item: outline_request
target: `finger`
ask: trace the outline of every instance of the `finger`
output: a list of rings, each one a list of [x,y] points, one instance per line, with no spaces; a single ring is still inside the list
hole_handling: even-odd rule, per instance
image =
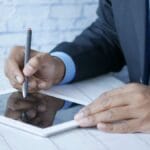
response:
[[[19,63],[18,65],[16,62],[9,60],[8,60],[5,66],[5,74],[9,79],[10,81],[16,84],[22,84],[24,80],[24,77],[22,72],[21,71],[19,67]]]
[[[18,83],[22,84],[23,80],[24,80],[22,71],[21,70],[21,69],[23,65],[24,51],[24,47],[20,46],[18,46],[14,47],[11,51],[11,52],[9,56],[7,60],[6,58],[5,69],[5,73],[8,78],[14,81],[16,81],[17,79]]]
[[[20,84],[11,80],[9,81],[10,83],[13,87],[14,88],[19,90],[19,92],[22,88],[22,84]]]
[[[29,84],[28,82],[29,89],[28,87],[29,92],[34,92],[39,90],[38,87],[38,82],[36,77],[30,77],[29,80]]]
[[[111,97],[117,95],[121,93],[127,93],[133,91],[134,91],[137,86],[137,84],[133,83],[129,84],[127,84],[121,87],[114,89],[113,89],[110,91],[106,92],[103,94],[102,95],[102,96],[107,97]]]
[[[125,106],[126,107],[121,107],[113,108],[109,110],[102,112],[97,113],[82,119],[78,120],[77,120],[80,126],[83,127],[90,127],[95,126],[98,124],[96,123],[103,122],[109,122],[120,121],[128,119],[135,118],[135,117],[129,107]]]
[[[100,130],[107,132],[114,133],[132,133],[137,132],[140,130],[138,129],[140,124],[140,120],[138,119],[132,119],[130,120],[126,120],[121,122],[113,123],[101,123],[97,124],[97,128]]]
[[[110,97],[100,97],[92,103],[80,110],[78,114],[75,117],[76,120],[78,120],[93,114],[104,111],[110,109],[114,107],[125,106],[129,104],[130,102],[130,100],[128,96],[122,94],[118,94],[118,95]]]
[[[19,66],[23,66],[24,52],[25,47],[21,46],[15,46],[11,51],[10,55],[9,56],[10,59],[15,60],[15,63],[16,61],[18,65],[19,63]],[[17,54],[17,55],[16,56],[16,54]]]
[[[35,56],[31,58],[24,68],[23,71],[24,75],[30,77],[31,76],[38,71],[39,68],[41,67],[44,55],[42,54]]]
[[[38,91],[42,89],[39,88],[39,79],[34,76],[33,76],[29,78],[29,80],[28,87],[29,85],[28,89],[30,93],[33,93]]]
[[[53,84],[53,82],[48,81],[50,82],[48,82],[41,80],[36,81],[38,82],[38,89],[42,90],[46,90],[50,88]]]

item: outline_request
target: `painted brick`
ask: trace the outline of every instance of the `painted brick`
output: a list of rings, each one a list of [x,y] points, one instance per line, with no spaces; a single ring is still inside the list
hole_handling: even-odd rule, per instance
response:
[[[2,52],[0,55],[4,56],[8,54],[12,46],[17,45],[24,45],[26,37],[26,29],[30,26],[33,30],[33,38],[32,47],[35,49],[46,52],[55,47],[59,42],[66,41],[72,41],[75,37],[75,36],[79,34],[96,19],[96,11],[98,4],[98,0],[0,0],[0,51]]]
[[[76,7],[73,5],[65,5],[65,8],[64,5],[59,6],[61,5],[56,5],[55,7],[55,5],[51,8],[50,15],[50,16],[56,18],[60,19],[73,18],[79,18],[81,13],[82,8],[81,5],[77,5]]]

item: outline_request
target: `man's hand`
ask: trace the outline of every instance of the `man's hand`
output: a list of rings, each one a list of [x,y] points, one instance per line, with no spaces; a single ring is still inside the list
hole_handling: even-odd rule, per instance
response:
[[[120,133],[142,132],[150,132],[150,87],[138,84],[128,84],[121,88],[113,90],[104,94],[96,99],[93,103],[84,108],[75,116],[75,121],[76,119],[79,123],[81,127],[88,127],[97,126],[97,128],[103,131],[109,132]]]
[[[24,47],[16,46],[18,47],[13,48],[5,64],[5,73],[13,87],[20,90],[22,86],[24,80],[24,76],[30,77],[29,78],[29,90],[30,92],[49,88],[53,85],[59,83],[62,79],[64,75],[65,71],[65,67],[62,61],[54,57],[52,57],[47,53],[43,53],[32,50],[31,53],[31,57],[28,63],[25,67],[23,67],[24,61]]]

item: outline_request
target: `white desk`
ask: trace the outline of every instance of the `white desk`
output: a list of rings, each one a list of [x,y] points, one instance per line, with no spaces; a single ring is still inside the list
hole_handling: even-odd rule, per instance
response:
[[[32,149],[39,150],[130,150],[128,149],[137,150],[149,150],[150,148],[150,134],[109,134],[98,131],[95,129],[76,129],[47,138],[43,138],[32,135],[29,134],[22,131],[17,130],[1,125],[0,126],[0,150],[34,150]],[[0,72],[0,90],[6,88],[6,89],[10,87],[4,76],[2,74],[2,69]],[[95,97],[95,93],[91,94],[91,99]],[[67,92],[72,96],[71,90],[70,92]],[[92,90],[86,88],[85,91],[88,90]],[[78,88],[79,84],[75,86]],[[95,87],[89,87],[93,89]],[[80,98],[84,100],[84,97]],[[76,97],[73,98],[76,99]]]
[[[101,132],[97,131],[94,129],[77,129],[70,131],[51,137],[47,138],[43,138],[35,136],[33,136],[27,133],[25,133],[21,131],[17,131],[0,125],[0,150],[34,150],[32,149],[39,150],[81,150],[121,150],[119,149],[124,150],[130,149],[134,150],[149,150],[150,148],[150,135],[142,134],[127,134],[129,135],[121,134],[108,134]]]

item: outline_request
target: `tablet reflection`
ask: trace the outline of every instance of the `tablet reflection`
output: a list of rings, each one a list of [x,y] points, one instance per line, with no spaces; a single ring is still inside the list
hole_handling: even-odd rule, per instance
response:
[[[43,128],[44,128],[48,127],[52,125],[56,114],[58,110],[59,110],[63,107],[64,103],[65,102],[61,100],[54,97],[49,96],[39,93],[33,93],[28,95],[26,99],[23,99],[22,94],[21,92],[13,92],[9,97],[7,103],[7,107],[5,112],[5,116],[15,120],[18,120],[29,124]]]

